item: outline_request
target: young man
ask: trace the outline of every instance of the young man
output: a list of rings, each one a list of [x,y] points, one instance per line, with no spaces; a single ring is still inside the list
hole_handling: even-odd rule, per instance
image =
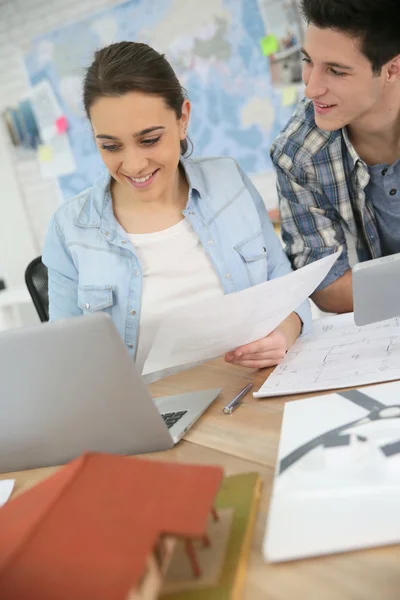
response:
[[[312,296],[319,308],[329,312],[347,312],[353,310],[352,287],[348,242],[352,237],[360,261],[400,252],[400,0],[302,0],[302,9],[308,25],[303,50],[305,95],[288,124],[272,146],[271,157],[277,171],[283,239],[293,267],[298,268],[342,248],[342,253],[333,269]]]

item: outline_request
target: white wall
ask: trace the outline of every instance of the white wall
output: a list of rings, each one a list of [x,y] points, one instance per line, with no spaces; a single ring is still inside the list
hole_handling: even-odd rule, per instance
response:
[[[0,274],[10,287],[23,284],[25,268],[32,258],[40,254],[48,221],[58,202],[58,189],[55,182],[43,180],[40,175],[39,167],[35,157],[17,158],[2,121],[0,127]],[[23,66],[22,57],[36,37],[74,20],[78,20],[105,8],[119,3],[119,0],[0,0],[0,115],[6,106],[15,106],[29,90],[28,83]]]
[[[0,271],[6,282],[7,286],[14,286],[22,283],[25,268],[29,262],[38,252],[26,212],[20,187],[18,183],[15,165],[13,161],[3,123],[0,123],[0,179],[1,183],[0,200]]]

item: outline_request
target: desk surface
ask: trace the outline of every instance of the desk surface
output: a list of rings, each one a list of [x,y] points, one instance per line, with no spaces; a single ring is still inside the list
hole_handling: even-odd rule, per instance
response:
[[[222,414],[222,409],[248,381],[255,380],[254,390],[259,388],[268,374],[268,370],[254,372],[224,363],[222,358],[207,364],[175,375],[150,385],[153,395],[157,396],[215,387],[224,387],[218,399],[190,432],[187,438],[170,451],[145,455],[150,458],[192,463],[221,465],[227,474],[255,471],[259,472],[263,480],[263,493],[259,508],[243,596],[243,600],[342,600],[400,600],[400,546],[395,546],[273,565],[266,564],[262,559],[261,550],[278,444],[281,421],[285,399],[267,400],[255,400],[250,393],[244,398],[244,404],[231,415]],[[16,495],[54,472],[56,467],[0,475],[0,479],[16,478]]]

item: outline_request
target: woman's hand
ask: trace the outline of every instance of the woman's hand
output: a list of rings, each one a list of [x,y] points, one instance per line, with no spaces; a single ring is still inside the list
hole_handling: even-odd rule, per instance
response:
[[[280,363],[288,350],[293,344],[301,332],[302,323],[296,312],[290,314],[276,329],[267,336],[261,339],[238,348],[234,351],[226,354],[225,357],[226,362],[241,366],[257,369],[275,366]]]

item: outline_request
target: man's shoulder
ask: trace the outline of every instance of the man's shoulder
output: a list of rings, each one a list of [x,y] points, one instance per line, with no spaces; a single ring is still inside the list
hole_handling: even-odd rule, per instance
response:
[[[312,102],[305,97],[299,104],[294,113],[284,128],[273,143],[270,151],[272,161],[275,166],[279,166],[288,171],[295,161],[297,167],[306,169],[318,162],[323,161],[323,157],[328,160],[329,152],[326,152],[330,147],[341,143],[342,130],[338,130],[330,132],[320,129],[315,122],[314,110]]]

